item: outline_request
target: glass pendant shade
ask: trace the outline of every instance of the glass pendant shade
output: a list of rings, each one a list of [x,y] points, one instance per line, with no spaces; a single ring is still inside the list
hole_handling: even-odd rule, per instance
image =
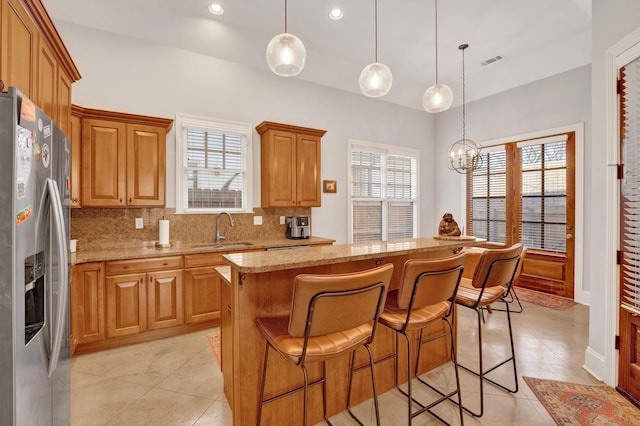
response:
[[[369,97],[381,97],[386,95],[390,90],[392,85],[393,79],[391,71],[386,65],[378,62],[374,62],[366,66],[361,72],[359,80],[359,85],[362,93]]]
[[[449,86],[442,84],[435,84],[428,88],[425,92],[422,100],[424,109],[430,113],[438,113],[447,110],[452,105],[453,99],[453,94]]]
[[[277,35],[271,39],[266,50],[266,58],[269,68],[277,75],[287,77],[298,75],[304,68],[306,60],[306,49],[300,39],[294,35],[285,32]]]

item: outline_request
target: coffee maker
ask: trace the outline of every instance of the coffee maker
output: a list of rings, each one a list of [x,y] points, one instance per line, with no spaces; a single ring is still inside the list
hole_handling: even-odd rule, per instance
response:
[[[310,237],[310,218],[307,216],[292,216],[287,218],[286,237],[290,239],[305,239]]]

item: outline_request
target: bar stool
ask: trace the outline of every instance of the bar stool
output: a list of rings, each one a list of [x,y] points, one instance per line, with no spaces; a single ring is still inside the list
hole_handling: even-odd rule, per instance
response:
[[[356,349],[363,346],[367,349],[369,356],[376,420],[380,426],[378,402],[373,365],[373,357],[370,344],[373,340],[379,315],[382,309],[393,270],[392,263],[361,272],[327,275],[301,274],[294,278],[291,315],[287,316],[256,318],[256,324],[266,341],[261,382],[261,395],[258,413],[258,424],[260,424],[263,405],[302,390],[304,391],[303,424],[307,426],[308,394],[308,387],[318,384],[322,385],[324,419],[329,424],[326,407],[326,360],[351,352],[351,359],[347,403],[348,412],[358,423],[362,424],[350,410],[351,391]],[[266,399],[264,395],[269,351],[271,347],[286,360],[300,367],[303,373],[304,385]],[[322,362],[322,377],[312,383],[308,383],[307,364]]]
[[[377,362],[393,357],[395,361],[396,373],[396,387],[407,397],[408,407],[408,424],[412,424],[413,419],[426,411],[444,423],[449,424],[432,410],[433,407],[457,394],[461,425],[463,418],[460,389],[451,319],[456,294],[463,270],[466,254],[462,253],[455,256],[443,259],[431,260],[414,259],[405,262],[399,289],[389,292],[384,309],[379,318],[380,323],[396,332],[396,353]],[[456,389],[446,394],[438,390],[419,377],[418,370],[422,344],[446,337],[450,338],[450,352],[454,367],[456,383]],[[412,354],[411,342],[408,332],[419,330],[418,351],[415,369],[415,375],[419,381],[440,394],[440,398],[426,405],[419,402],[413,398],[412,391],[411,353]],[[398,335],[403,335],[407,346],[407,393],[398,386]],[[446,325],[443,332],[423,338],[423,330],[442,320]],[[421,408],[413,412],[412,403],[418,404]]]
[[[480,412],[473,412],[464,406],[464,410],[477,417],[482,417],[484,410],[484,380],[508,392],[514,393],[518,392],[518,384],[515,354],[509,304],[505,298],[510,291],[520,260],[523,247],[520,242],[506,249],[491,249],[483,250],[476,259],[469,252],[469,264],[477,264],[471,278],[462,278],[455,300],[458,305],[475,310],[477,317],[477,325],[479,364],[479,372],[460,364],[458,365],[465,370],[479,377],[480,389]],[[504,302],[507,318],[511,352],[511,356],[491,367],[485,369],[483,362],[482,323],[482,312],[484,308],[498,301]],[[515,387],[509,388],[485,376],[508,362],[512,362]]]

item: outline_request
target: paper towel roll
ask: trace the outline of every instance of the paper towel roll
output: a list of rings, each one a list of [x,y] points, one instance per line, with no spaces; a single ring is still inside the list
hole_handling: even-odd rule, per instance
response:
[[[169,220],[159,220],[159,244],[164,245],[168,245],[170,240],[169,237]]]

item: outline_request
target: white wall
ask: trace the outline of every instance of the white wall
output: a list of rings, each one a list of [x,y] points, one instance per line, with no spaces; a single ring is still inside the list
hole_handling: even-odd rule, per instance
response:
[[[586,133],[586,146],[590,144],[591,101],[589,88],[590,80],[590,66],[585,66],[538,81],[470,103],[466,105],[466,137],[480,144],[487,141],[580,123],[585,123]],[[447,150],[452,143],[462,137],[462,108],[460,107],[438,114],[436,124],[436,134],[437,146],[435,152],[436,160],[436,178],[438,182],[435,203],[437,212],[451,211],[455,217],[463,218],[465,209],[463,197],[464,183],[462,178],[447,168]],[[459,194],[456,198],[453,194]]]
[[[607,190],[616,191],[616,188],[607,188],[607,141],[606,122],[607,118],[606,101],[607,90],[605,74],[605,52],[640,26],[640,3],[636,0],[593,0],[592,51],[592,133],[594,142],[591,147],[590,164],[587,165],[591,182],[590,197],[587,201],[587,208],[591,213],[591,223],[588,223],[592,241],[587,247],[587,264],[591,266],[585,271],[585,277],[591,280],[592,290],[592,300],[606,301],[606,290],[613,291],[617,286],[617,280],[607,276],[605,272],[605,262],[612,260],[615,253],[607,252],[607,238],[616,238],[616,235],[607,235],[607,221],[606,196]],[[592,303],[590,314],[590,336],[586,363],[588,368],[611,384],[616,384],[615,359],[616,353],[612,349],[614,344],[613,340],[615,333],[607,333],[606,328],[616,319],[617,306],[607,306],[603,303]]]
[[[432,235],[437,224],[431,202],[434,198],[433,150],[434,118],[430,114],[295,79],[278,77],[267,71],[252,68],[186,51],[127,38],[57,20],[56,25],[83,78],[73,86],[73,102],[81,106],[171,118],[178,112],[250,123],[254,126],[265,120],[328,130],[322,141],[322,178],[337,180],[338,194],[323,194],[322,207],[312,209],[312,228],[315,235],[336,239],[338,243],[347,243],[347,139],[351,138],[418,149],[421,153],[420,166],[421,235]],[[167,207],[175,206],[175,139],[173,130],[168,138],[167,163]],[[260,206],[259,163],[259,137],[254,130],[254,207]]]

